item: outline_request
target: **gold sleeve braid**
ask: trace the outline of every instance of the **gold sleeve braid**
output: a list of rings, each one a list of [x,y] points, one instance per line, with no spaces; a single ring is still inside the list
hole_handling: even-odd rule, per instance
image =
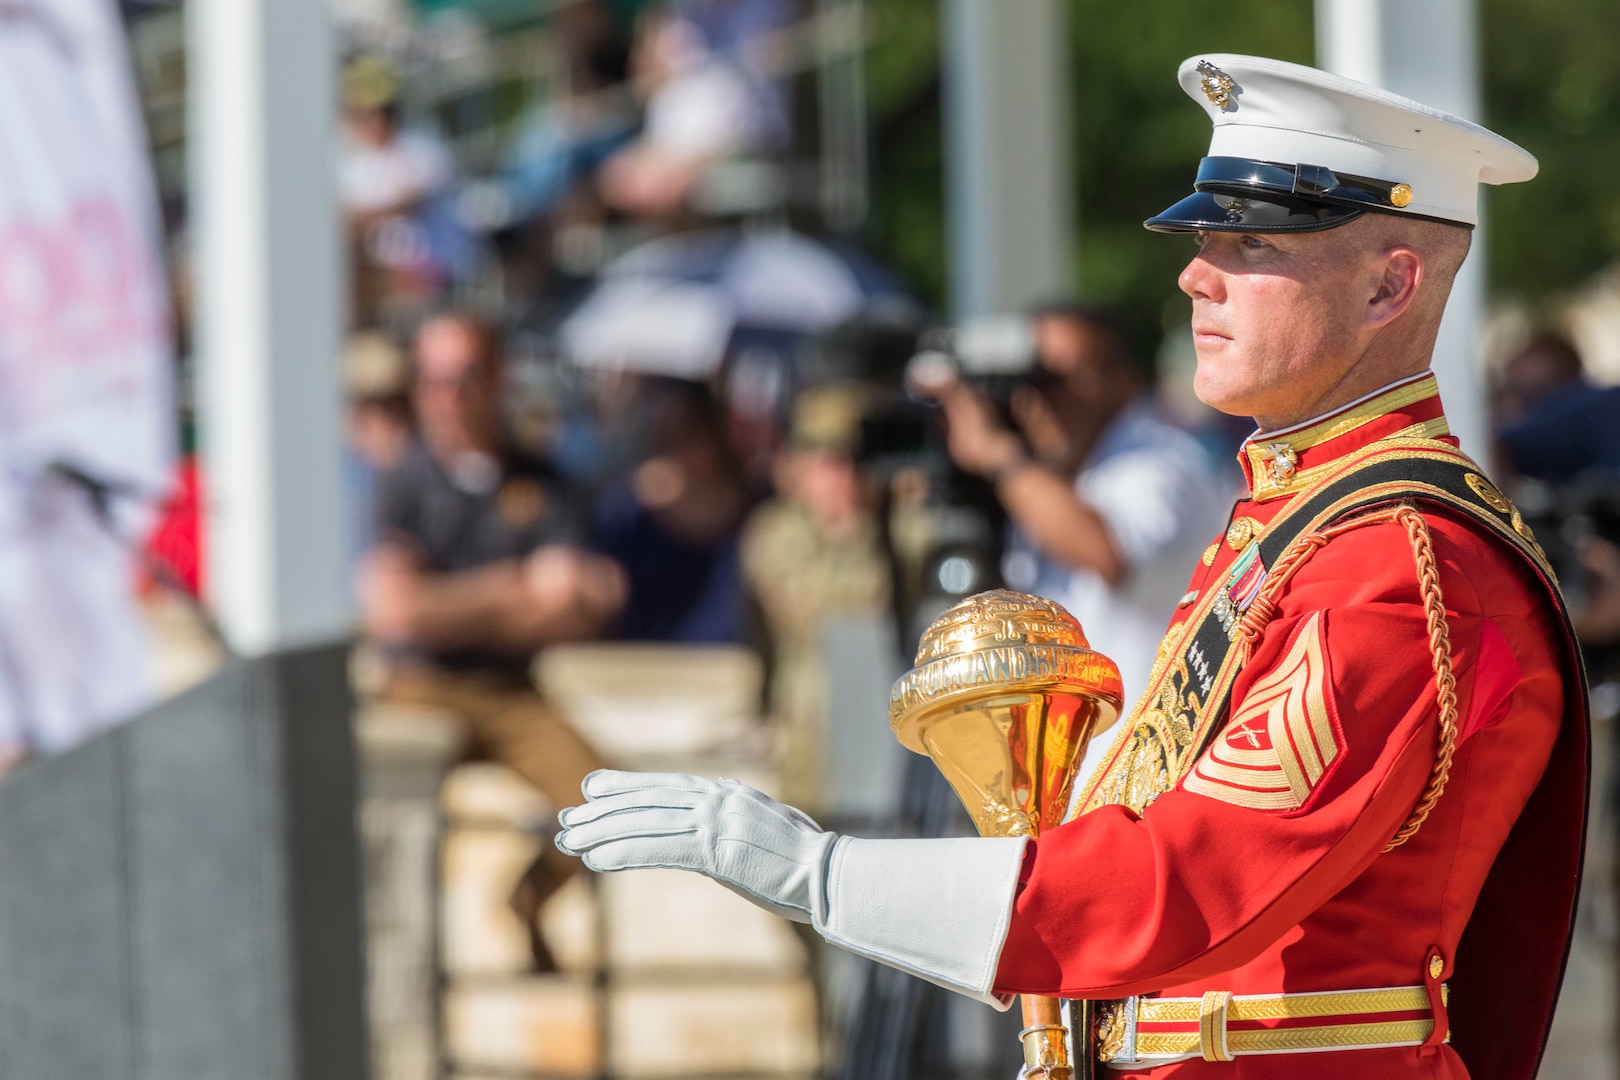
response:
[[[1235,628],[1240,663],[1246,663],[1265,626],[1275,613],[1278,598],[1291,577],[1334,536],[1365,526],[1389,522],[1403,525],[1410,543],[1427,624],[1427,637],[1435,679],[1440,726],[1438,750],[1427,786],[1405,823],[1385,847],[1385,853],[1401,845],[1417,833],[1443,793],[1449,778],[1458,728],[1456,682],[1442,592],[1428,525],[1412,506],[1399,506],[1361,516],[1298,539],[1286,550],[1269,573],[1259,595]]]

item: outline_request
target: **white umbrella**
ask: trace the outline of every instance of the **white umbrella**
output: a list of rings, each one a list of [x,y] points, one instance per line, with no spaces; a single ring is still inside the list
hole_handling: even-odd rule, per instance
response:
[[[561,325],[562,349],[577,365],[701,379],[715,372],[733,341],[746,332],[807,336],[851,316],[878,296],[902,294],[892,278],[866,259],[786,230],[755,234],[716,231],[662,239],[638,247],[608,265],[598,286]]]

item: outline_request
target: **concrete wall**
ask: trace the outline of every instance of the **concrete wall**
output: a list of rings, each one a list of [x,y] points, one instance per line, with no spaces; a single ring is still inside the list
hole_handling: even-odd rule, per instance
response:
[[[4,1080],[208,1080],[354,1080],[365,1075],[359,868],[354,818],[354,759],[342,648],[323,648],[230,664],[209,681],[63,756],[33,763],[0,783],[0,1077]]]

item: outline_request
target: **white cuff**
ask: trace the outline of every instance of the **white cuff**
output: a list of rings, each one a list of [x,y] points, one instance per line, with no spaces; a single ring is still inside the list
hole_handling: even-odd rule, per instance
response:
[[[1009,926],[1027,838],[969,838],[906,840],[868,840],[845,837],[838,840],[830,856],[823,904],[814,912],[813,925],[829,942],[1004,1010],[1012,997],[990,993]]]

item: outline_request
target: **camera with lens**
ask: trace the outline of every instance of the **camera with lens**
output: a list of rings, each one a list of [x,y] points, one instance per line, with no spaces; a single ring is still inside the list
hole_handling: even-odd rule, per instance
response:
[[[1024,316],[1000,315],[976,318],[955,326],[936,326],[864,316],[833,329],[815,344],[800,372],[817,381],[855,378],[883,389],[862,417],[856,455],[861,468],[881,480],[892,516],[905,516],[930,537],[925,551],[895,560],[897,609],[905,632],[912,635],[942,610],[963,597],[1000,585],[1006,518],[991,484],[958,468],[950,458],[936,394],[956,383],[965,383],[993,405],[1005,426],[1015,431],[1010,404],[1020,387],[1041,387],[1049,377],[1037,360],[1033,319]]]
[[[953,381],[964,381],[1006,411],[1015,392],[1022,386],[1043,387],[1052,377],[1038,362],[1033,320],[1025,316],[997,315],[971,319],[958,326],[931,328],[920,335],[917,348],[906,368],[906,382],[913,392],[924,395]]]
[[[1509,486],[1509,492],[1523,519],[1540,544],[1568,600],[1575,607],[1584,602],[1593,585],[1579,555],[1587,541],[1595,539],[1620,547],[1620,473],[1607,469],[1591,470],[1576,479],[1557,484],[1531,479],[1521,479]]]
[[[975,318],[956,326],[937,326],[872,334],[870,325],[860,337],[864,344],[882,346],[859,359],[844,355],[840,368],[860,370],[861,377],[883,384],[891,393],[883,405],[870,411],[863,422],[859,456],[863,465],[885,471],[914,466],[930,467],[944,475],[954,471],[945,450],[935,397],[952,383],[965,383],[993,404],[1005,426],[1017,432],[1011,413],[1011,401],[1020,387],[1043,388],[1054,379],[1037,361],[1033,320],[1021,315],[996,315]],[[832,333],[847,346],[856,335],[847,327]]]

